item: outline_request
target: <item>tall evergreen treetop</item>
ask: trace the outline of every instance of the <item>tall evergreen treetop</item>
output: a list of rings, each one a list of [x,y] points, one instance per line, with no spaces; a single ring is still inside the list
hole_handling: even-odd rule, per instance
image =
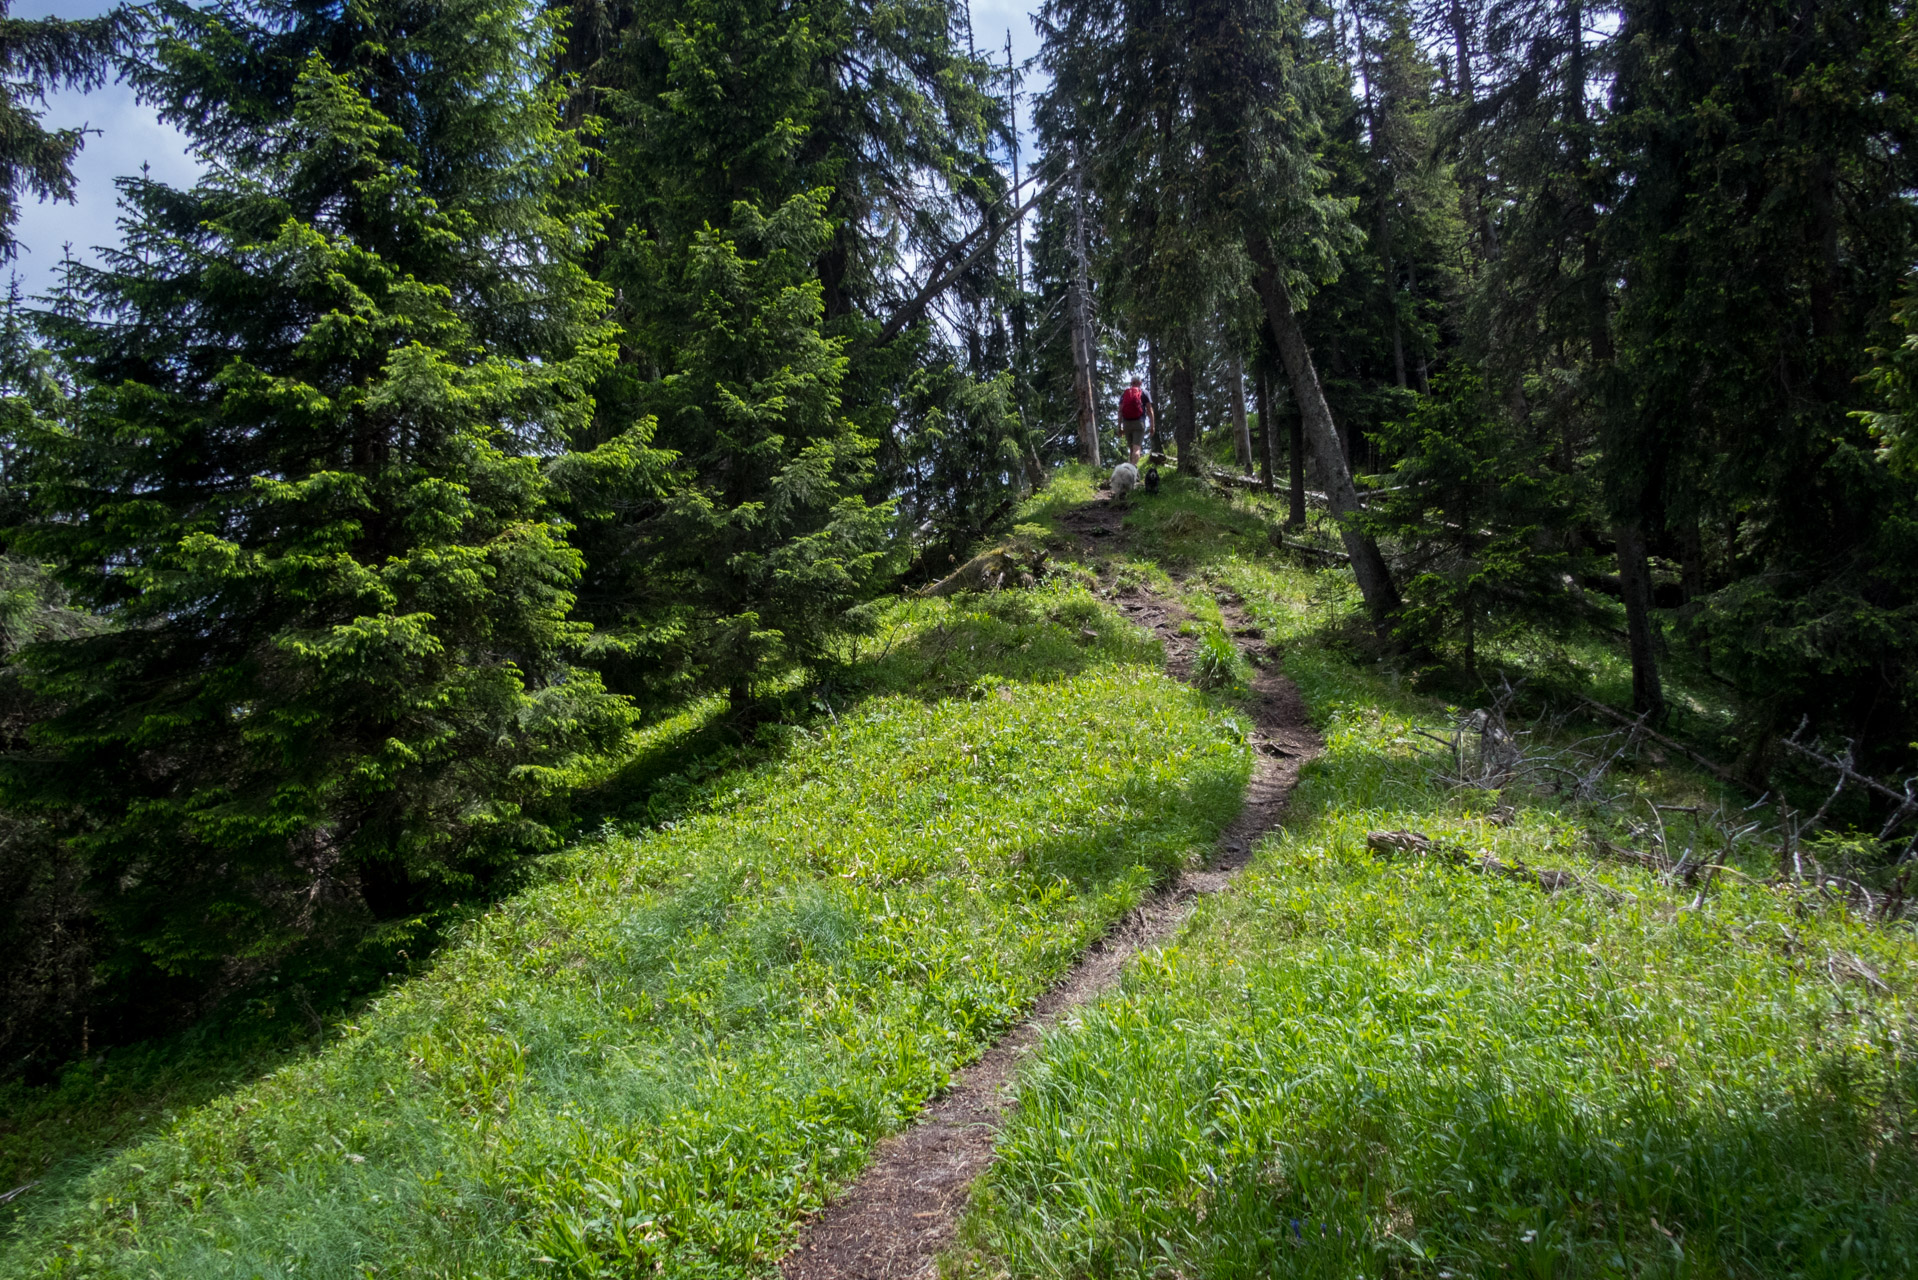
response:
[[[135,25],[128,9],[120,6],[102,17],[80,20],[12,18],[10,0],[0,0],[0,259],[11,259],[19,249],[13,233],[18,219],[20,197],[29,191],[39,198],[72,202],[75,190],[71,164],[85,142],[85,128],[45,129],[35,106],[44,107],[49,91],[60,87],[96,88],[103,83],[112,60],[127,47]]]
[[[49,320],[79,388],[66,420],[39,433],[26,545],[116,625],[104,633],[39,645],[26,656],[32,684],[60,710],[5,767],[10,800],[62,818],[121,943],[118,965],[185,978],[191,991],[232,978],[231,957],[270,958],[340,921],[406,917],[432,905],[436,885],[469,880],[552,838],[537,806],[578,753],[606,748],[628,723],[625,706],[567,660],[585,630],[568,619],[579,560],[550,504],[549,456],[592,412],[587,389],[613,358],[605,292],[579,266],[596,224],[555,216],[555,198],[582,160],[540,78],[548,29],[528,7],[459,2],[168,6],[141,85],[203,150],[211,171],[189,191],[138,178],[124,183],[126,245],[97,269],[76,267],[72,289],[85,303]],[[660,465],[637,424],[605,445],[600,468],[647,471]]]
[[[574,106],[599,139],[587,193],[612,208],[611,237],[597,267],[616,290],[622,360],[598,390],[599,418],[579,443],[595,445],[636,416],[656,419],[659,443],[676,454],[674,502],[620,501],[580,527],[592,557],[582,605],[626,650],[606,668],[621,690],[654,694],[662,663],[695,684],[728,689],[744,711],[754,682],[782,664],[816,655],[847,625],[894,539],[892,496],[906,488],[914,369],[930,345],[921,329],[884,344],[874,338],[926,263],[944,261],[964,211],[984,205],[1006,185],[985,151],[998,111],[983,62],[959,47],[956,6],[948,1],[702,0],[692,5],[645,0],[628,5],[564,5],[574,42],[565,64],[580,77]]]

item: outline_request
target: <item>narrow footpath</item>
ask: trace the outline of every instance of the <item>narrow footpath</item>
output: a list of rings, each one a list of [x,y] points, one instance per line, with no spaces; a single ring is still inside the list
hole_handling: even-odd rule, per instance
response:
[[[1114,986],[1129,958],[1172,937],[1188,916],[1195,898],[1225,889],[1247,862],[1258,839],[1279,822],[1302,765],[1322,748],[1296,688],[1263,656],[1264,642],[1229,596],[1219,603],[1237,644],[1255,658],[1249,713],[1254,721],[1255,764],[1242,811],[1223,833],[1206,867],[1188,871],[1150,897],[1103,937],[1034,1007],[1030,1017],[955,1076],[948,1090],[929,1105],[914,1125],[880,1142],[865,1173],[810,1224],[780,1264],[783,1280],[921,1280],[932,1275],[938,1253],[950,1245],[972,1184],[990,1165],[994,1141],[1009,1106],[1018,1064],[1046,1028]],[[1138,589],[1117,600],[1124,615],[1159,635],[1165,644],[1169,674],[1189,681],[1197,641],[1177,630],[1186,613],[1175,601]],[[1122,544],[1124,508],[1099,500],[1069,513],[1064,520],[1088,553]]]

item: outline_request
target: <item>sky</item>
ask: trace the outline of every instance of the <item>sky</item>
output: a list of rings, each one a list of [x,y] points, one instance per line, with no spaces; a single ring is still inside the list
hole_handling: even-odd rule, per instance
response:
[[[85,125],[101,131],[88,139],[74,166],[78,185],[76,204],[23,202],[16,232],[23,245],[13,266],[29,296],[49,289],[66,244],[72,243],[76,257],[93,258],[92,246],[118,243],[115,178],[140,172],[142,163],[150,164],[153,177],[177,185],[191,184],[200,168],[188,153],[185,137],[159,120],[151,108],[141,105],[127,85],[111,84],[89,94],[68,92],[51,95],[43,120],[49,128]],[[112,6],[92,0],[18,0],[10,6],[10,15],[17,18],[95,16]]]
[[[68,243],[78,259],[94,260],[96,246],[119,244],[115,178],[138,173],[148,163],[154,178],[175,185],[189,185],[200,171],[184,137],[140,102],[125,84],[111,84],[91,93],[68,92],[51,95],[43,122],[51,128],[84,125],[100,132],[90,135],[75,164],[77,191],[75,204],[24,202],[16,230],[22,247],[12,267],[29,296],[47,292]],[[1035,6],[1016,0],[975,0],[972,12],[976,43],[982,52],[1002,49],[1010,30],[1015,60],[1023,62],[1037,52],[1038,42],[1029,14]],[[111,6],[94,0],[17,0],[9,9],[15,18],[96,16]],[[1021,102],[1021,126],[1030,133],[1029,105]],[[1028,92],[1037,83],[1029,77]]]

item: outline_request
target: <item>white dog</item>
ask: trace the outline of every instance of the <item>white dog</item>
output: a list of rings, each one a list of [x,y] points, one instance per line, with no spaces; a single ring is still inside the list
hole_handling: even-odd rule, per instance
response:
[[[1131,462],[1123,462],[1116,467],[1112,474],[1110,488],[1115,499],[1124,499],[1139,483],[1139,472]]]

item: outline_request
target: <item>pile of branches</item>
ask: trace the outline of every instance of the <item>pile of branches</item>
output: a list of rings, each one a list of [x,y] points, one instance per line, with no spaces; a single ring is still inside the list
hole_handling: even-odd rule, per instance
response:
[[[1513,728],[1511,709],[1524,682],[1516,686],[1503,676],[1489,706],[1456,714],[1449,736],[1419,729],[1418,733],[1442,745],[1448,762],[1441,766],[1437,781],[1453,788],[1493,791],[1522,787],[1597,804],[1607,796],[1606,777],[1618,760],[1637,748],[1636,730],[1625,730],[1578,739],[1567,745],[1552,745],[1563,736],[1563,718],[1551,716],[1530,727]]]
[[[1695,889],[1695,909],[1720,875],[1756,879],[1729,864],[1739,855],[1760,852],[1775,870],[1763,883],[1808,899],[1844,903],[1857,914],[1889,922],[1918,916],[1912,875],[1918,868],[1918,775],[1894,785],[1858,771],[1853,742],[1834,752],[1805,739],[1804,725],[1782,745],[1833,781],[1823,803],[1809,817],[1768,792],[1747,806],[1668,805],[1630,794],[1609,782],[1614,766],[1650,744],[1680,746],[1618,712],[1619,729],[1568,741],[1563,717],[1550,715],[1529,726],[1515,727],[1512,709],[1521,688],[1504,679],[1487,707],[1456,713],[1449,735],[1418,731],[1443,747],[1435,780],[1451,788],[1492,792],[1516,788],[1567,797],[1588,807],[1613,834],[1592,833],[1593,852],[1601,858],[1643,866],[1671,884]],[[1840,832],[1830,823],[1835,803],[1849,790],[1869,795],[1885,812],[1874,834]],[[1849,847],[1881,851],[1863,861],[1847,852],[1830,866],[1817,853]]]

